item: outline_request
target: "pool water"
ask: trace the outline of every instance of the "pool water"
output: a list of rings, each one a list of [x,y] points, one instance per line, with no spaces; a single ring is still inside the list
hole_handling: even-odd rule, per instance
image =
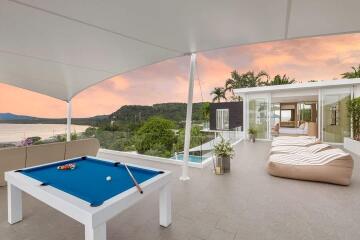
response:
[[[201,156],[191,155],[189,155],[189,161],[192,162],[196,163],[200,163],[204,160],[207,159]],[[176,156],[171,157],[171,159],[183,160],[184,155],[182,154],[178,154],[176,158]]]

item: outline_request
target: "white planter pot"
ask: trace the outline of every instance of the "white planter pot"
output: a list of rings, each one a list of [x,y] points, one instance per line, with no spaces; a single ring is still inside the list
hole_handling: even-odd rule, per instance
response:
[[[351,152],[355,154],[360,155],[360,141],[357,141],[350,138],[345,137],[344,140],[344,148]]]

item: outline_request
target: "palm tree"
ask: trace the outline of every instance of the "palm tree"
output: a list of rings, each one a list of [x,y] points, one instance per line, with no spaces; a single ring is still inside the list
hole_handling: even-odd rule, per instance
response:
[[[259,86],[266,85],[269,79],[269,75],[264,71],[260,71],[260,72],[256,74],[252,71],[249,71],[243,74],[239,74],[235,69],[231,74],[231,78],[228,79],[225,84],[225,93],[230,91],[232,95],[231,99],[238,101],[241,99],[238,97],[234,96],[234,94],[233,90],[237,88],[241,88],[254,87]]]
[[[245,76],[243,76],[246,80],[247,84],[247,87],[254,87],[267,85],[268,82],[270,77],[268,73],[264,71],[260,71],[259,73],[255,73],[254,71],[248,71],[247,73],[243,74]]]
[[[348,79],[355,78],[360,78],[360,63],[357,68],[353,66],[353,68],[352,66],[353,72],[346,72],[341,74],[342,77],[345,78],[350,78]]]
[[[245,78],[244,79],[244,75],[240,75],[235,69],[232,73],[231,71],[231,78],[228,79],[225,84],[225,91],[230,91],[233,95],[233,89],[240,88],[248,87],[247,86],[247,82]]]
[[[225,92],[225,89],[220,87],[216,87],[211,93],[211,95],[214,95],[213,100],[211,101],[220,103],[222,98],[223,99],[227,100],[226,99]]]
[[[231,94],[231,99],[234,101],[240,101],[242,97],[238,97],[234,94],[233,90],[237,88],[242,88],[247,87],[247,82],[243,74],[241,76],[235,69],[232,73],[231,71],[231,78],[227,79],[225,83],[225,90],[224,88],[225,93],[228,92],[232,93]]]
[[[278,75],[276,75],[273,79],[268,85],[278,85],[291,84],[296,82],[295,79],[291,79],[285,74],[282,76],[281,77],[278,73]]]

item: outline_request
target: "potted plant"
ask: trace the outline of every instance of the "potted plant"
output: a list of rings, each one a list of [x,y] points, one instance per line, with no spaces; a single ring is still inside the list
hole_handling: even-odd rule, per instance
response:
[[[344,138],[344,148],[350,151],[359,155],[360,155],[360,97],[347,101],[347,106],[348,114],[351,120],[352,126],[352,134],[353,138]]]
[[[256,136],[257,132],[256,128],[252,127],[251,126],[248,130],[249,138],[250,141],[254,143],[255,141]]]
[[[234,154],[234,150],[230,143],[231,142],[225,141],[223,138],[219,143],[214,146],[214,153],[216,157],[215,169],[215,173],[217,174],[221,174],[225,173],[230,172],[230,161]]]

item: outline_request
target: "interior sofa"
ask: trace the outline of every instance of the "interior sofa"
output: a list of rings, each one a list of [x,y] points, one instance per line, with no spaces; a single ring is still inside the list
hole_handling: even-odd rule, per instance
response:
[[[34,166],[58,161],[68,159],[74,158],[82,156],[96,156],[100,147],[99,141],[93,137],[88,139],[84,139],[67,142],[62,142],[28,146],[24,147],[18,147],[6,148],[0,149],[0,186],[5,186],[6,184],[4,177],[4,172],[21,168]]]

